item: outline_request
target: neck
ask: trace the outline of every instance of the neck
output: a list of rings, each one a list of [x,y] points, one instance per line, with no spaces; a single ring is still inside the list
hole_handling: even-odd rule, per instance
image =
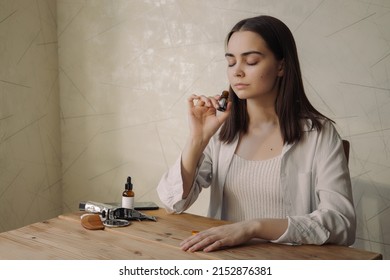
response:
[[[269,124],[278,125],[279,123],[279,119],[277,115],[275,110],[274,101],[268,102],[262,102],[255,100],[247,100],[247,109],[249,117],[249,128],[255,128],[261,126],[265,124]]]

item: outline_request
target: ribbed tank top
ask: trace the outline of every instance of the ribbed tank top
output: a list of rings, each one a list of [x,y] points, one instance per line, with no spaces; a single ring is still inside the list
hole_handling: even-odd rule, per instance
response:
[[[287,214],[284,206],[280,180],[281,156],[266,160],[247,160],[235,154],[232,161],[225,183],[223,201],[222,218],[234,222],[258,218],[286,218]]]

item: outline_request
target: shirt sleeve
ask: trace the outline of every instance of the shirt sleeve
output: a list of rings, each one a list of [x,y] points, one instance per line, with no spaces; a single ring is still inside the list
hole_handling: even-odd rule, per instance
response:
[[[278,239],[272,242],[279,243],[302,244],[314,244],[318,245],[329,243],[343,245],[352,245],[355,240],[356,228],[356,219],[352,196],[352,190],[351,183],[347,161],[345,156],[341,139],[332,124],[326,123],[317,140],[317,151],[313,166],[315,175],[312,180],[311,187],[314,192],[313,199],[316,206],[312,213],[302,215],[292,216],[288,217],[288,227],[285,233]]]
[[[167,211],[171,213],[181,213],[189,208],[197,199],[202,189],[210,186],[212,178],[212,162],[209,155],[209,146],[207,146],[196,168],[195,179],[187,198],[183,198],[183,182],[181,174],[181,155],[162,177],[157,187],[157,192],[161,201],[164,205]]]

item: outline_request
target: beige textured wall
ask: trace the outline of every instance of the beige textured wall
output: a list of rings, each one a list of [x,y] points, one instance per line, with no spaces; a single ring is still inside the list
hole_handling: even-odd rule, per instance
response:
[[[56,1],[27,1],[0,0],[0,232],[59,215],[62,211],[61,162],[58,75],[58,65],[56,24]]]

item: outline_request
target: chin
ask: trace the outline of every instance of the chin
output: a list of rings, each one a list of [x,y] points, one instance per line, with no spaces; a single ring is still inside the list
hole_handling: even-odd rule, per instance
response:
[[[238,98],[242,100],[245,100],[251,97],[251,94],[249,94],[243,90],[234,90],[235,93]]]

